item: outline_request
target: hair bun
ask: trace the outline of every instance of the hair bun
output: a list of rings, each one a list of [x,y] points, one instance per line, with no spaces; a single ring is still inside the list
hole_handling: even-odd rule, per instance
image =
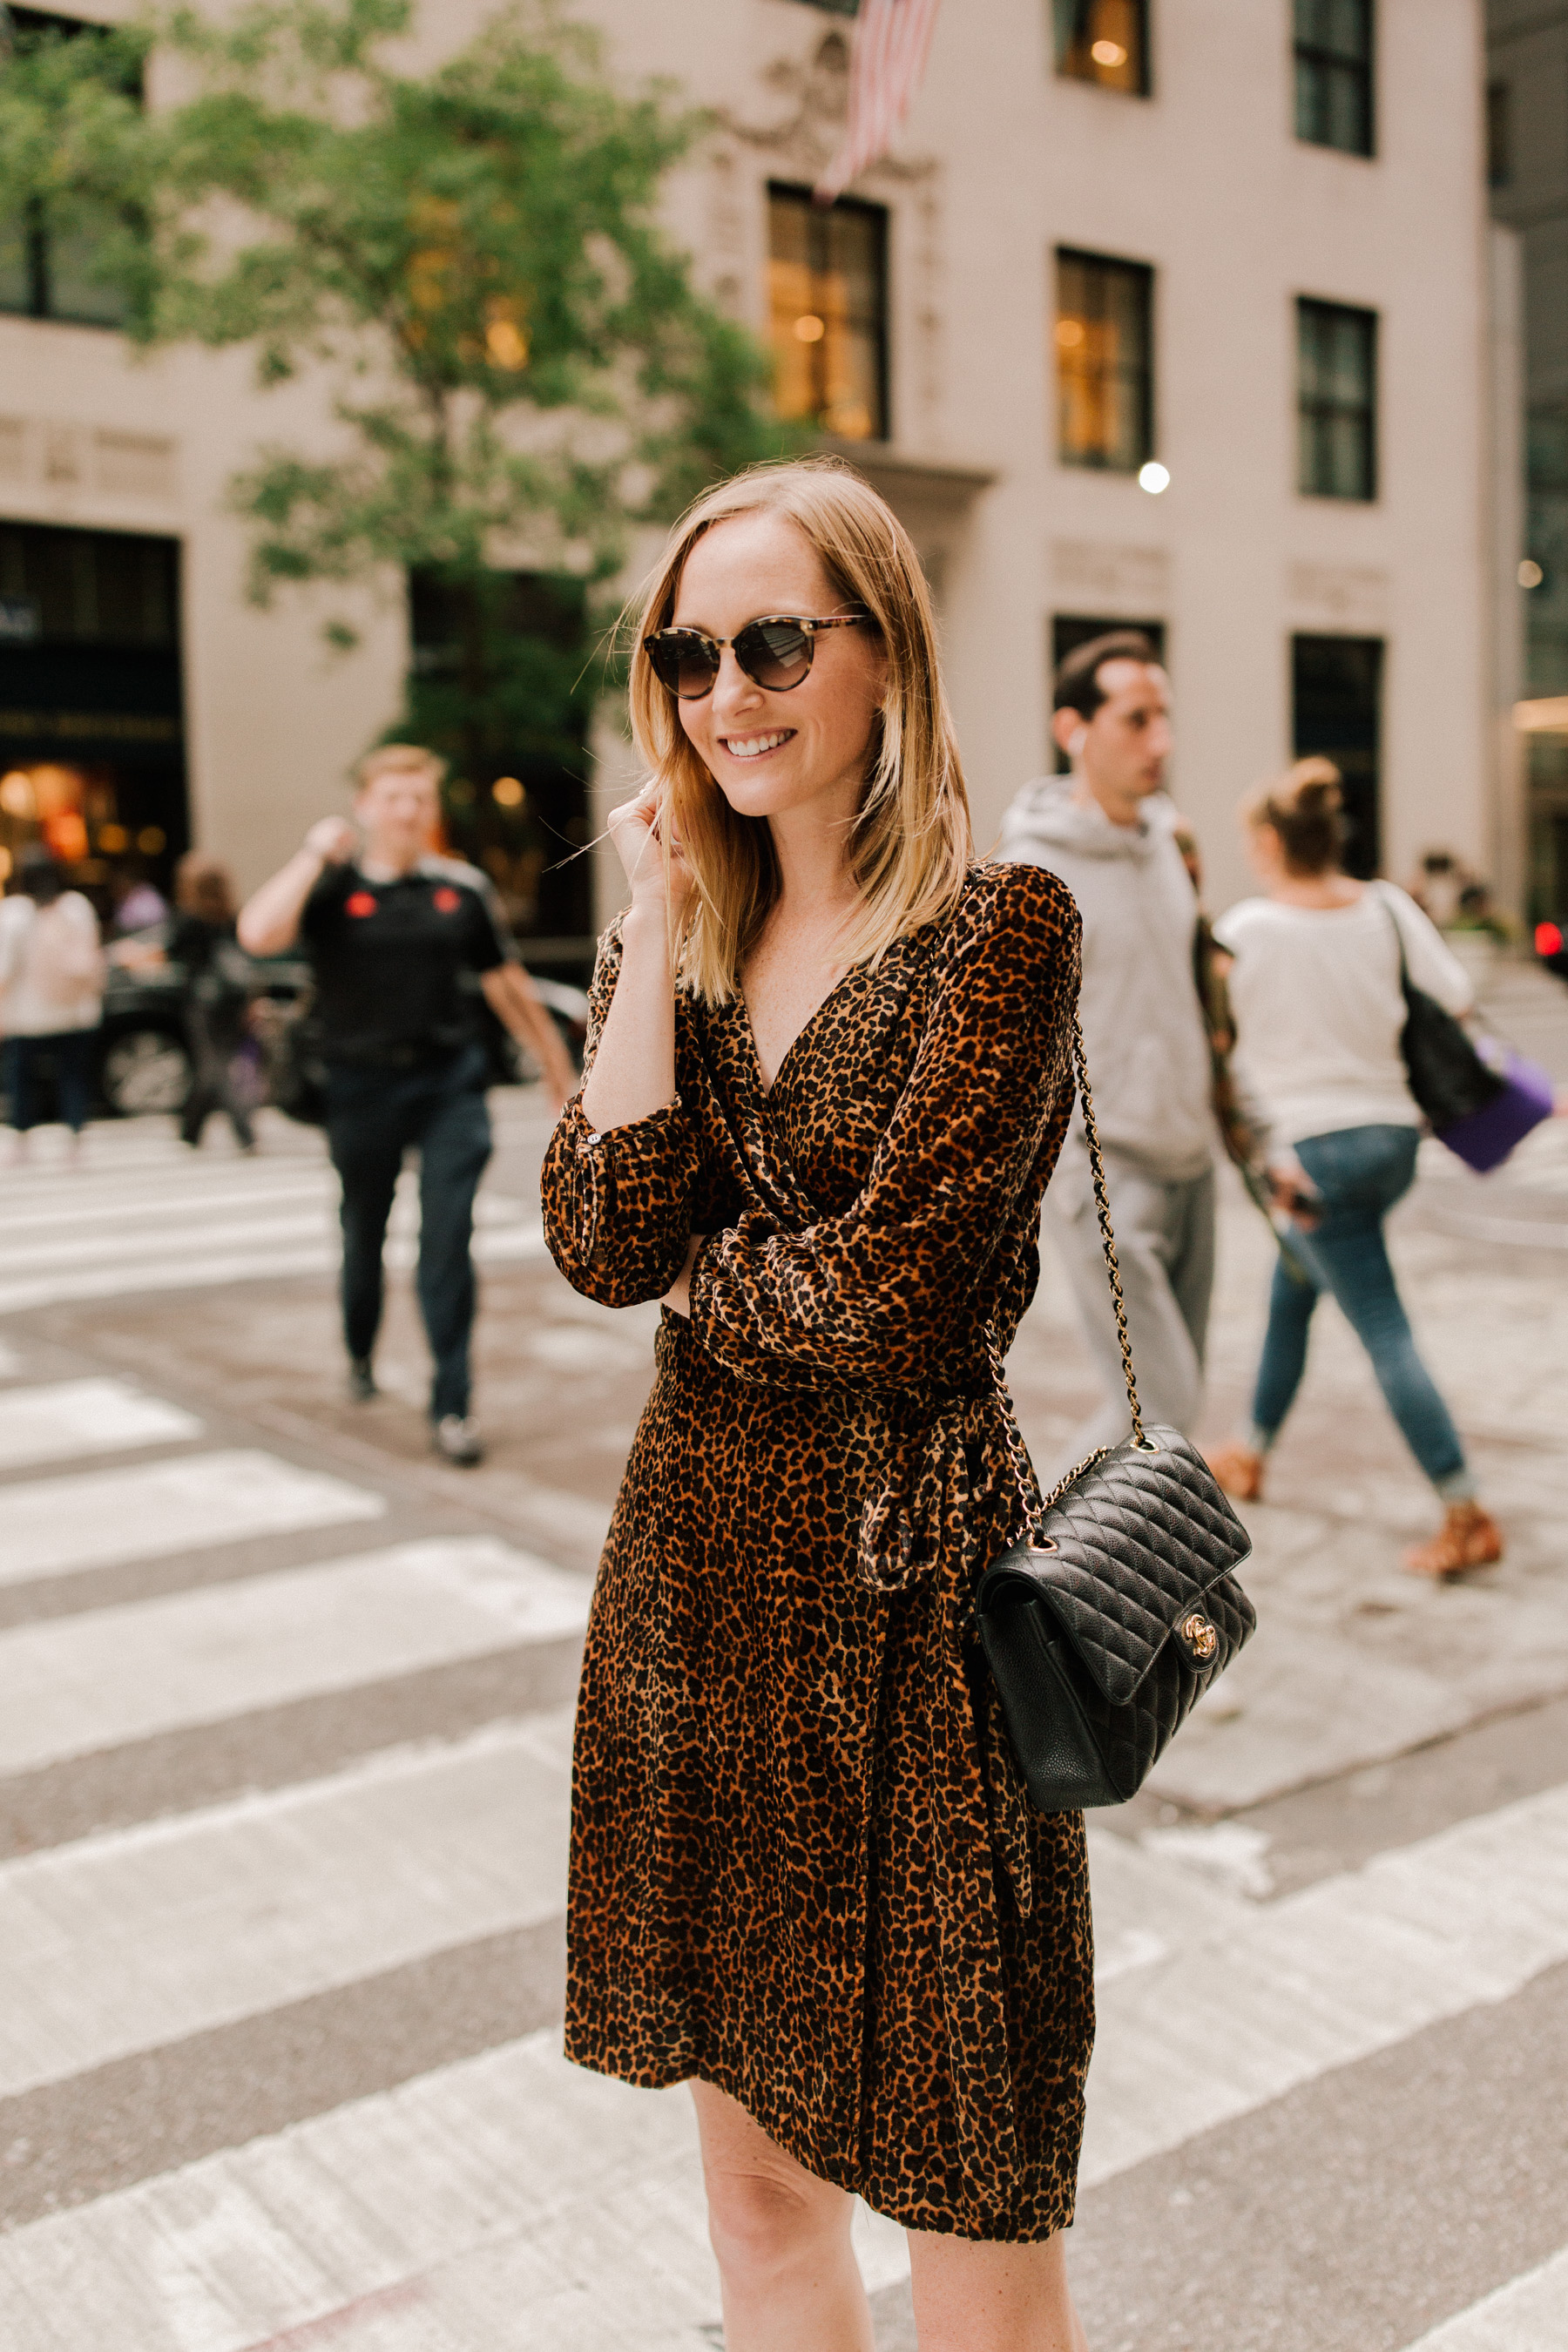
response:
[[[1331,761],[1319,756],[1296,761],[1286,781],[1286,790],[1278,795],[1280,804],[1304,818],[1321,818],[1338,814],[1343,800],[1340,772]]]

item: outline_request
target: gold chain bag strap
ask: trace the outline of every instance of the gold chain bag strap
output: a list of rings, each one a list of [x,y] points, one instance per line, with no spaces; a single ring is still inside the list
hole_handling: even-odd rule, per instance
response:
[[[1073,1059],[1131,1414],[1130,1437],[1088,1455],[1042,1499],[1012,1405],[994,1331],[985,1336],[1021,1515],[1015,1540],[984,1572],[975,1596],[979,1633],[1012,1745],[1034,1805],[1047,1812],[1119,1803],[1134,1795],[1189,1711],[1253,1632],[1257,1616],[1234,1571],[1251,1553],[1250,1538],[1198,1452],[1178,1430],[1143,1423],[1080,1023],[1073,1017]]]

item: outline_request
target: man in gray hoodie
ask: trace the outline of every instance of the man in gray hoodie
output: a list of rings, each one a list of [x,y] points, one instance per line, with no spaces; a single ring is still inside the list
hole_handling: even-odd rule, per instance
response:
[[[1215,1145],[1210,1044],[1194,970],[1198,905],[1163,780],[1172,741],[1167,679],[1148,637],[1120,630],[1085,644],[1062,663],[1056,684],[1053,732],[1073,772],[1026,784],[1006,812],[998,856],[1049,867],[1068,884],[1084,920],[1081,1019],[1142,1404],[1147,1419],[1191,1433],[1198,1414],[1215,1258]],[[1077,1119],[1047,1196],[1047,1221],[1065,1265],[1109,1402],[1080,1435],[1076,1452],[1120,1441],[1129,1427],[1121,1366],[1081,1127]]]

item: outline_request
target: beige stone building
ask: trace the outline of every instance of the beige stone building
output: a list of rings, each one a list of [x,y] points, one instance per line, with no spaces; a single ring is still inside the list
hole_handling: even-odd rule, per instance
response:
[[[807,196],[842,128],[854,0],[579,0],[624,78],[677,72],[716,121],[711,143],[669,187],[670,221],[707,288],[774,344],[780,404],[818,419],[899,506],[931,566],[982,845],[1015,789],[1046,764],[1052,658],[1098,624],[1141,621],[1161,632],[1178,698],[1176,792],[1204,832],[1216,903],[1243,885],[1231,814],[1241,792],[1299,750],[1341,757],[1352,792],[1357,863],[1401,874],[1439,844],[1518,889],[1517,793],[1498,709],[1513,699],[1510,591],[1518,530],[1495,456],[1511,401],[1510,344],[1497,324],[1483,158],[1480,0],[942,0],[923,89],[891,152],[825,214]],[[395,712],[410,639],[400,583],[366,600],[362,650],[329,658],[309,596],[260,616],[242,601],[243,534],[224,509],[225,482],[261,442],[321,442],[329,429],[319,387],[256,394],[243,353],[133,359],[111,327],[72,318],[68,255],[47,284],[15,248],[0,257],[0,824],[51,800],[58,838],[110,858],[191,834],[256,879],[342,790],[345,766]],[[419,35],[433,57],[482,22],[489,0],[426,0]],[[616,788],[625,759],[605,730],[598,797]]]

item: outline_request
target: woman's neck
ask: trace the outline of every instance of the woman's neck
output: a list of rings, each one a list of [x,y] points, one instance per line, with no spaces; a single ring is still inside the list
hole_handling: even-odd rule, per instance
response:
[[[1320,910],[1345,908],[1357,902],[1363,894],[1364,885],[1337,870],[1309,876],[1282,874],[1268,881],[1268,895],[1276,902]]]
[[[861,896],[848,855],[850,823],[826,822],[814,810],[799,810],[768,819],[780,880],[777,906],[792,923],[824,917],[842,917]]]

